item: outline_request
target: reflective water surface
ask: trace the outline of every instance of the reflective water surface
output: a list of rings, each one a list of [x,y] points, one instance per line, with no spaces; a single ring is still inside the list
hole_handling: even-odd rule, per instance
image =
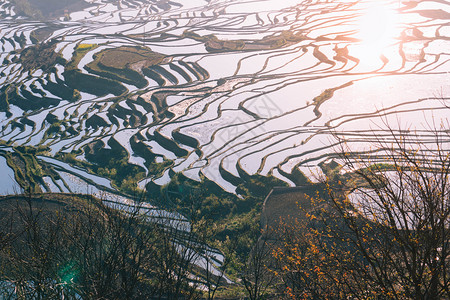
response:
[[[174,172],[181,172],[197,181],[201,174],[216,182],[228,191],[235,191],[236,180],[229,180],[244,174],[271,174],[293,185],[292,173],[296,169],[308,174],[321,162],[333,156],[334,133],[346,140],[352,148],[364,151],[373,139],[370,130],[384,126],[379,117],[390,125],[422,130],[429,119],[446,119],[450,110],[446,107],[450,93],[450,55],[449,2],[436,0],[408,1],[388,0],[334,1],[220,0],[210,1],[175,0],[163,5],[144,0],[115,2],[98,0],[85,10],[70,12],[70,20],[36,22],[17,16],[8,1],[1,1],[0,40],[1,85],[3,96],[7,87],[18,90],[17,97],[24,100],[5,100],[0,115],[1,140],[12,145],[42,145],[51,147],[50,155],[74,152],[81,158],[86,146],[101,140],[106,150],[109,146],[108,140],[115,139],[129,154],[129,163],[141,166],[146,178],[141,180],[141,187],[150,181],[158,185],[166,184]],[[48,70],[26,69],[19,61],[20,51],[36,43],[33,39],[36,28],[40,30],[41,43],[52,41],[65,60],[70,61],[79,45],[95,45],[84,53],[75,66],[84,74],[103,77],[88,67],[100,50],[123,46],[145,46],[165,56],[165,61],[142,75],[145,80],[143,85],[115,78],[126,91],[117,96],[107,91],[101,95],[95,95],[86,90],[80,91],[81,98],[74,101],[56,92],[51,86],[65,86],[67,65],[58,64]],[[145,160],[132,144],[136,140],[143,143],[158,162],[169,162],[156,174],[148,171]],[[48,115],[54,115],[61,125],[59,133],[49,135]],[[99,117],[97,126],[90,126],[88,120],[94,116]],[[208,40],[204,37],[212,34],[217,38]]]

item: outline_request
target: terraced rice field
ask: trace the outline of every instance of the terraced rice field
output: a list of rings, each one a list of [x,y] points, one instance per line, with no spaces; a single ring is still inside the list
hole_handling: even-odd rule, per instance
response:
[[[15,169],[15,179],[20,185],[23,178],[32,178],[41,190],[63,192],[91,187],[116,193],[119,183],[111,181],[113,169],[107,171],[88,167],[109,157],[122,158],[132,167],[140,188],[154,189],[169,182],[174,173],[180,172],[196,181],[204,176],[232,193],[245,176],[255,174],[272,175],[292,185],[303,183],[300,171],[312,180],[319,163],[334,158],[337,145],[344,141],[356,152],[370,152],[370,144],[380,136],[390,139],[386,123],[399,135],[420,134],[425,142],[433,137],[430,125],[447,122],[450,88],[450,2],[440,0],[405,1],[391,0],[338,0],[334,1],[304,0],[225,0],[123,1],[89,0],[91,6],[81,11],[68,11],[69,18],[34,22],[18,15],[9,0],[1,0],[0,5],[0,151],[2,167],[9,176]],[[0,193],[11,193],[10,177],[0,182]],[[34,166],[30,174],[19,174],[25,165]],[[78,185],[70,180],[71,176],[79,179]],[[439,132],[448,129],[437,126]]]

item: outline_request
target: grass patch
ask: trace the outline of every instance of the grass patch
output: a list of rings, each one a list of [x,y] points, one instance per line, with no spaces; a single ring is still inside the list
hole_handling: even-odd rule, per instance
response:
[[[237,279],[254,244],[260,235],[260,216],[263,203],[267,193],[274,187],[287,185],[273,176],[266,176],[256,175],[245,178],[243,183],[239,185],[237,191],[238,195],[226,192],[214,182],[202,176],[201,182],[194,181],[181,174],[175,174],[170,183],[163,187],[159,195],[151,194],[154,204],[170,211],[176,211],[186,215],[190,211],[195,210],[199,216],[205,219],[209,230],[214,233],[211,239],[208,243],[226,253],[230,254],[229,258],[233,261],[228,265],[226,271],[233,279]]]
[[[4,155],[7,161],[8,166],[14,171],[16,182],[25,190],[33,192],[41,192],[41,185],[46,186],[42,179],[43,177],[48,176],[53,177],[58,175],[53,170],[44,165],[40,164],[36,159],[36,155],[48,154],[49,148],[45,146],[40,146],[36,147],[30,146],[18,146],[13,148],[14,152],[5,152]]]
[[[306,38],[301,32],[295,33],[287,30],[280,33],[280,34],[264,37],[260,40],[222,40],[213,34],[202,36],[193,32],[187,31],[183,32],[182,37],[196,40],[204,43],[205,47],[208,52],[219,52],[240,51],[267,50],[276,49],[288,46],[305,40]]]
[[[145,47],[138,47],[124,46],[118,48],[106,49],[100,52],[96,56],[96,61],[101,65],[108,68],[120,69],[129,68],[133,64],[139,62],[143,62],[145,67],[160,64],[164,60],[165,56],[161,54],[154,52],[150,49]]]
[[[148,83],[141,73],[143,68],[159,64],[164,61],[165,56],[161,54],[153,52],[149,48],[124,46],[124,47],[115,48],[102,50],[94,55],[94,61],[88,64],[86,68],[91,73],[117,80],[127,83],[135,85],[140,88],[145,87]]]
[[[96,44],[78,44],[74,51],[74,55],[73,55],[71,60],[65,67],[65,71],[73,70],[77,70],[78,69],[78,65],[81,60],[88,52],[97,48],[99,46]]]
[[[68,163],[78,166],[86,170],[90,173],[95,174],[110,179],[113,186],[117,187],[122,192],[129,195],[135,195],[138,191],[137,183],[146,176],[145,170],[142,167],[129,163],[129,154],[119,143],[112,138],[110,138],[108,142],[109,149],[105,149],[105,144],[101,141],[95,141],[85,146],[84,150],[87,161],[78,160],[76,157],[81,152],[69,153],[58,153],[56,158]]]

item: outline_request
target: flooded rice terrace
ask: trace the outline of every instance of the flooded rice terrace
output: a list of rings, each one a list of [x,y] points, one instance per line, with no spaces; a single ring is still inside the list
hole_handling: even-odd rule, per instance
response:
[[[24,188],[32,182],[38,190],[58,192],[86,192],[89,186],[111,192],[128,189],[124,183],[131,174],[141,188],[154,189],[169,182],[178,171],[197,181],[204,176],[232,193],[244,178],[255,174],[272,175],[292,185],[301,184],[301,172],[311,178],[319,163],[335,157],[336,135],[346,141],[354,151],[369,151],[370,145],[387,127],[422,131],[426,141],[430,123],[439,124],[449,116],[450,74],[450,2],[443,0],[403,1],[395,0],[328,1],[276,0],[196,0],[152,1],[148,0],[88,1],[90,6],[81,11],[68,11],[57,20],[35,21],[19,15],[10,1],[2,0],[0,4],[0,151],[3,175],[0,180],[0,194],[10,193],[12,180]],[[119,176],[120,170],[128,174]]]

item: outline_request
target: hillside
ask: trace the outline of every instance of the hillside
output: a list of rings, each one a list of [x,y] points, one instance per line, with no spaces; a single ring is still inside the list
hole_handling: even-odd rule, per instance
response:
[[[12,0],[12,1],[16,8],[16,12],[20,15],[26,16],[30,17],[34,19],[50,18],[54,18],[65,15],[65,10],[69,11],[77,11],[89,6],[86,2],[82,0]]]
[[[0,197],[0,298],[39,299],[134,299],[174,298],[182,295],[199,296],[199,283],[191,278],[204,278],[202,271],[197,265],[206,246],[194,231],[187,232],[179,221],[163,217],[157,222],[152,222],[138,210],[129,209],[124,213],[102,204],[101,201],[90,196],[63,194],[37,194]]]

